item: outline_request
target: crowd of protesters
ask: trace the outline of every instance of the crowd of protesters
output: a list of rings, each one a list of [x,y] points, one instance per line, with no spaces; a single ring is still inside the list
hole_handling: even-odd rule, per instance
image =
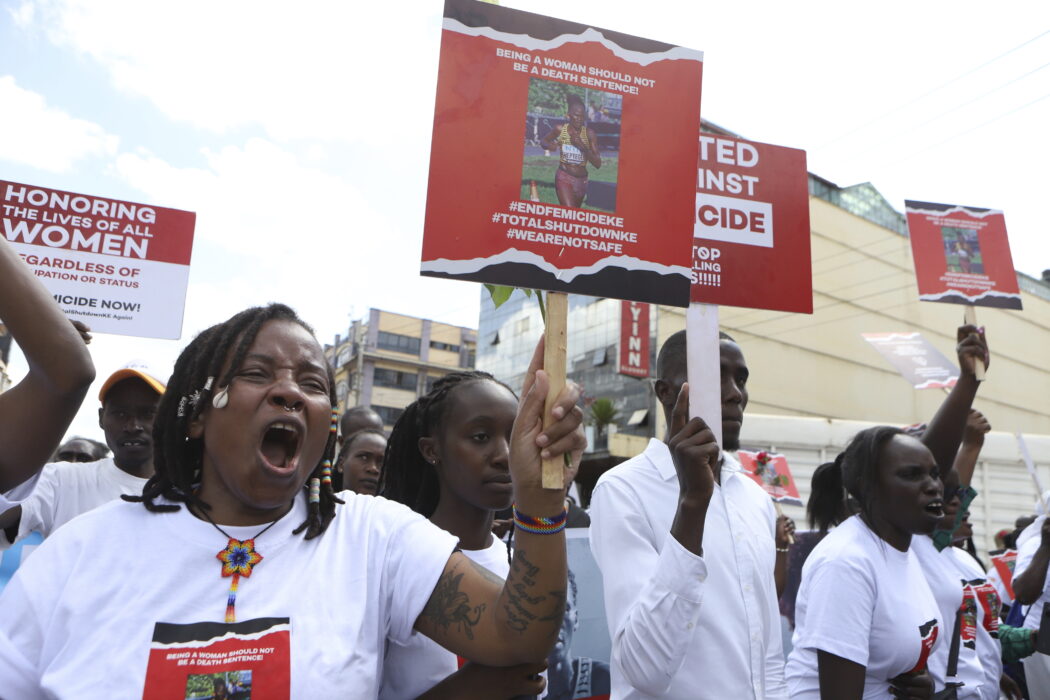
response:
[[[185,347],[170,374],[135,360],[109,374],[98,395],[102,443],[80,436],[59,445],[95,377],[87,328],[70,322],[9,246],[0,240],[0,318],[24,352],[30,371],[0,402],[0,640],[0,698],[246,697],[260,689],[283,698],[699,698],[707,700],[850,700],[892,698],[1050,699],[1050,657],[1038,650],[1045,603],[1050,596],[1050,521],[1043,496],[1039,513],[996,539],[1017,560],[1012,579],[978,559],[966,513],[978,494],[971,483],[990,420],[972,406],[980,388],[976,370],[992,360],[983,329],[964,324],[956,333],[960,378],[929,423],[908,429],[881,425],[861,431],[813,475],[809,531],[800,533],[735,459],[748,401],[746,350],[726,333],[720,336],[722,442],[700,418],[689,418],[686,333],[670,335],[658,352],[655,388],[668,433],[599,478],[585,512],[570,493],[585,443],[579,389],[570,381],[549,409],[541,339],[519,393],[484,371],[461,371],[442,378],[403,412],[390,432],[367,406],[337,413],[332,371],[309,325],[283,304],[248,309],[203,331]],[[565,527],[585,527],[601,577],[611,648],[609,663],[571,656],[578,600],[591,595],[567,568]],[[254,663],[233,675],[179,676],[171,665],[221,651]],[[563,465],[564,490],[541,487],[541,463],[553,458]],[[16,573],[9,555],[20,546]],[[214,693],[191,694],[192,683]]]

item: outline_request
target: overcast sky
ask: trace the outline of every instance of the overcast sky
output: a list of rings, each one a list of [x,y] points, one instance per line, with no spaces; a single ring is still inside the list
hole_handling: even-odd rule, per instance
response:
[[[281,300],[297,308],[326,343],[373,307],[475,327],[479,302],[478,285],[421,278],[418,273],[442,6],[437,0],[368,3],[227,1],[163,3],[105,0],[0,0],[0,179],[190,210],[198,213],[183,340],[176,342],[98,335],[92,346],[100,380],[130,358],[148,357],[166,375],[180,348],[198,331],[249,305]],[[907,198],[1004,209],[1016,267],[1036,277],[1050,265],[1050,225],[1044,209],[1050,194],[1050,3],[924,2],[709,2],[705,0],[593,1],[512,0],[507,5],[705,51],[702,115],[750,139],[805,149],[810,171],[843,186],[869,181],[899,210]],[[70,431],[99,437],[92,394]],[[26,369],[17,355],[11,370],[16,381]]]

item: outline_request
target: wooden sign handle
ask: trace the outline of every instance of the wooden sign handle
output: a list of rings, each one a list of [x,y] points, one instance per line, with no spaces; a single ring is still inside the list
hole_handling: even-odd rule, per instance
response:
[[[964,316],[964,323],[967,324],[977,326],[976,310],[974,306],[968,306],[965,307]],[[975,364],[975,378],[979,381],[983,381],[985,378],[985,367],[982,359]]]
[[[550,423],[550,411],[558,395],[566,383],[567,322],[568,298],[566,293],[548,292],[546,296],[546,335],[544,357],[544,369],[550,380],[549,392],[545,402],[544,427],[548,427]],[[542,471],[542,486],[546,489],[564,490],[564,457],[560,455],[553,459],[543,460]]]

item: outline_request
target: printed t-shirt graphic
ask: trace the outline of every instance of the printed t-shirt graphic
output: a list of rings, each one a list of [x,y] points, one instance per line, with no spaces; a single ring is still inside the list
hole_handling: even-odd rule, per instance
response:
[[[290,623],[288,618],[261,618],[233,624],[202,622],[187,624],[156,623],[154,630],[142,700],[181,700],[199,697],[198,688],[209,690],[205,697],[212,697],[211,689],[218,683],[224,685],[231,697],[241,697],[256,700],[290,700]]]

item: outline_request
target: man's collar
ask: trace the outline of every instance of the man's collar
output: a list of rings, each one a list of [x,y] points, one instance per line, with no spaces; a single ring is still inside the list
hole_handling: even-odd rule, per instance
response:
[[[664,481],[678,477],[670,453],[669,445],[652,437],[644,453],[655,467]],[[722,471],[739,472],[742,468],[734,454],[722,451],[720,455],[722,460],[721,467]]]

